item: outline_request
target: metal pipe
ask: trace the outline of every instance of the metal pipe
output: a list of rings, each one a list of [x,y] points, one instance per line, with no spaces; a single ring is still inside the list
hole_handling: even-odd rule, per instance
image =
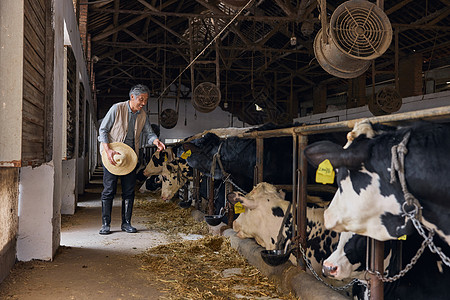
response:
[[[338,131],[344,131],[353,128],[356,122],[361,121],[366,119],[373,123],[386,123],[399,122],[409,120],[427,119],[429,120],[450,118],[450,106],[443,106],[440,107],[409,112],[388,115],[365,118],[362,118],[331,123],[310,125],[279,129],[264,131],[257,131],[242,133],[236,136],[239,137],[246,138],[269,137],[276,137],[292,135],[293,133],[297,133],[305,135],[329,132]]]
[[[327,13],[327,9],[326,0],[320,0],[320,14],[322,30],[322,39],[324,44],[328,44],[328,26]]]

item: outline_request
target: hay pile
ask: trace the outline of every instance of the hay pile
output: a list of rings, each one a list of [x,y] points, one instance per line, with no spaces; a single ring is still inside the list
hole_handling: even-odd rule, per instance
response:
[[[155,279],[167,285],[165,299],[287,299],[297,299],[291,295],[283,295],[277,292],[276,286],[272,283],[255,268],[249,264],[235,249],[231,248],[228,239],[222,236],[208,236],[199,240],[181,242],[158,246],[138,256],[142,261],[142,269],[154,273]]]
[[[205,222],[197,222],[191,216],[192,209],[184,209],[172,202],[165,202],[159,199],[146,200],[137,199],[136,204],[141,212],[150,215],[152,219],[145,225],[150,229],[164,232],[178,242],[159,246],[148,250],[138,256],[142,263],[141,269],[148,271],[148,276],[153,280],[161,282],[166,286],[164,299],[285,299],[297,299],[293,296],[278,293],[276,286],[272,283],[254,267],[247,263],[246,259],[230,246],[228,238],[221,236],[212,236],[208,234],[209,228]],[[196,240],[182,240],[178,233],[203,235],[203,238]]]
[[[150,216],[149,221],[145,222],[145,224],[148,229],[161,231],[171,236],[175,236],[179,233],[190,234],[208,234],[209,230],[208,225],[204,222],[197,222],[191,217],[191,213],[194,208],[192,207],[186,209],[180,208],[175,202],[166,202],[159,199],[148,200],[136,199],[135,205],[139,208],[148,216]]]

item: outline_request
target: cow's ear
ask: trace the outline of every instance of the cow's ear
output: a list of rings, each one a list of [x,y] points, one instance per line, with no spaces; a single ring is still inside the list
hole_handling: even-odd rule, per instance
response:
[[[192,153],[200,151],[199,150],[199,148],[193,144],[188,142],[189,143],[184,143],[182,147],[184,150],[185,151],[191,150]]]
[[[241,202],[244,207],[250,209],[256,209],[257,207],[258,206],[256,201],[248,197],[239,197],[238,201]]]
[[[354,168],[359,168],[362,162],[366,159],[367,155],[367,147],[362,147],[356,150],[354,146],[351,150],[349,149],[343,149],[342,146],[336,144],[329,141],[320,141],[310,145],[305,148],[304,153],[307,159],[312,165],[316,167],[322,162],[327,159],[329,160],[334,168],[337,168],[342,166],[353,169]]]

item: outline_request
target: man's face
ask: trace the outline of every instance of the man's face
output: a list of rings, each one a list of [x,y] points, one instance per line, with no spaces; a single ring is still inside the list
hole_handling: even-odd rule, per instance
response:
[[[142,107],[146,105],[148,100],[148,94],[146,93],[144,93],[137,96],[136,97],[133,93],[131,96],[130,103],[130,107],[133,112],[136,112],[142,109]]]

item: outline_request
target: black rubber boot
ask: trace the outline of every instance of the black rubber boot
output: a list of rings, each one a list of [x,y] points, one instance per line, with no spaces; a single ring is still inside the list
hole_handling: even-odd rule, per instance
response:
[[[112,205],[113,201],[108,201],[102,200],[102,226],[99,232],[99,234],[104,235],[110,234],[111,233],[110,229],[111,215],[112,209]]]
[[[134,201],[134,199],[126,199],[122,201],[122,223],[121,227],[122,231],[124,231],[128,233],[136,233],[137,231],[136,227],[131,226],[131,220],[132,212]]]

